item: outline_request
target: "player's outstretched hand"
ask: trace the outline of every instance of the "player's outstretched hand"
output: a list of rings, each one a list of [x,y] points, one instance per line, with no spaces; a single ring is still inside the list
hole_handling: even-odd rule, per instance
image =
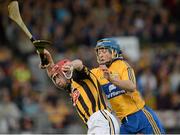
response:
[[[48,62],[48,64],[46,65],[42,65],[42,64],[40,61],[39,68],[44,69],[48,68],[48,67],[53,65],[54,63],[50,53],[48,50],[44,49],[43,52],[44,58],[45,56]],[[39,54],[38,50],[37,53]]]

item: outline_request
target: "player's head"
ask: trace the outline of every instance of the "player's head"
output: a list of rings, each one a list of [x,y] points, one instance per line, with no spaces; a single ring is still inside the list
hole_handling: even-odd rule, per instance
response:
[[[119,45],[115,40],[116,39],[110,38],[104,38],[98,41],[97,42],[95,50],[96,50],[97,60],[99,64],[105,64],[110,62],[115,59],[120,57],[122,53]]]
[[[72,69],[70,72],[66,72],[66,73],[62,71],[62,69],[63,65],[71,61],[67,59],[63,59],[65,60],[61,60],[54,65],[51,70],[50,73],[51,78],[53,82],[58,88],[62,88],[62,89],[66,88],[69,82],[68,80],[72,77]]]

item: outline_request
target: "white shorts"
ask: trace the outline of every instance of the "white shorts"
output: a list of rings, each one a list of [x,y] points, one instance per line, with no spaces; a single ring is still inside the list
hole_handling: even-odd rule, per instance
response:
[[[115,117],[115,116],[110,113],[109,111],[105,110],[100,110],[102,111],[98,111],[91,115],[87,123],[88,127],[88,134],[100,134],[98,135],[107,134],[111,135],[115,134],[119,134],[120,132],[120,127],[118,121]]]

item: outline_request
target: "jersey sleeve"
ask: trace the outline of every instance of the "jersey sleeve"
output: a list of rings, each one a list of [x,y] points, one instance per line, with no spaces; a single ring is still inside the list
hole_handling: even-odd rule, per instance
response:
[[[133,82],[133,83],[137,83],[136,82],[134,71],[131,66],[130,66],[126,64],[124,64],[123,67],[122,73],[120,73],[122,81],[123,80],[129,80]]]

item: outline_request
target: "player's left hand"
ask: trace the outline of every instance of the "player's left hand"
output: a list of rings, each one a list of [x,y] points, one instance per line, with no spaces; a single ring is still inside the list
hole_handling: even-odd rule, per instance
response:
[[[112,82],[116,81],[119,77],[118,74],[112,74],[111,70],[110,72],[109,69],[105,66],[107,65],[100,65],[99,68],[103,71],[104,77],[105,78],[109,81]]]
[[[103,72],[104,78],[107,78],[105,79],[110,80],[110,74],[111,74],[109,70],[106,66],[107,65],[100,65],[99,67]]]
[[[39,67],[39,68],[44,69],[48,68],[49,66],[53,65],[53,61],[50,53],[48,50],[44,49],[42,54],[40,55],[45,55],[44,56],[47,60],[48,64],[44,65],[43,66],[42,61],[40,62]],[[37,52],[39,56],[40,54],[40,52],[38,51]]]

